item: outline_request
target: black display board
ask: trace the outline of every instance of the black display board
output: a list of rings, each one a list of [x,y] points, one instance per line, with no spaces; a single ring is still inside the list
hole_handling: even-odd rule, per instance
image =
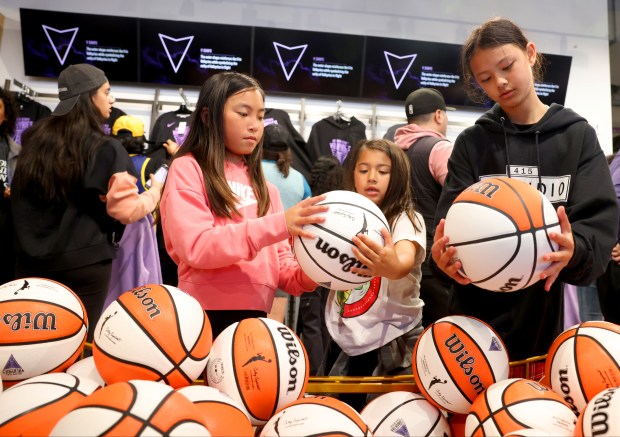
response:
[[[359,97],[362,74],[364,40],[364,36],[331,33],[255,27],[253,74],[259,81],[267,92],[287,92],[344,97]]]
[[[20,14],[25,71],[27,76],[57,77],[62,70],[71,64],[86,63],[92,64],[102,69],[110,80],[125,82],[138,82],[137,18],[71,13],[26,9],[20,8]]]
[[[140,49],[140,82],[149,83],[201,86],[210,75],[231,70],[251,74],[252,27],[243,26],[162,20],[139,19]]]
[[[361,97],[377,100],[389,100],[404,101],[409,93],[420,88],[432,87],[441,91],[447,104],[462,106],[471,104],[462,86],[459,62],[460,45],[400,39],[376,37],[366,37],[366,45],[363,87]]]
[[[543,103],[550,105],[552,103],[558,103],[564,105],[568,86],[569,76],[572,60],[571,56],[548,54],[543,54],[546,64],[543,75],[543,81],[535,83],[535,87],[537,94]]]

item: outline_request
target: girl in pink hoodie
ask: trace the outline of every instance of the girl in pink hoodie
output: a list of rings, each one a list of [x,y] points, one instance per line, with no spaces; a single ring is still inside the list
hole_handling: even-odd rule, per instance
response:
[[[271,307],[275,292],[279,288],[293,295],[314,290],[318,285],[303,273],[291,251],[289,238],[299,235],[310,238],[315,236],[301,228],[306,224],[323,222],[324,218],[314,214],[328,210],[326,206],[317,205],[325,196],[311,197],[284,211],[277,188],[266,182],[261,169],[261,156],[264,110],[264,92],[256,80],[240,73],[226,72],[209,77],[202,86],[196,108],[191,119],[188,137],[172,162],[160,206],[160,214],[167,251],[178,266],[178,287],[199,300],[208,315],[215,337],[230,324],[249,317],[265,317]]]

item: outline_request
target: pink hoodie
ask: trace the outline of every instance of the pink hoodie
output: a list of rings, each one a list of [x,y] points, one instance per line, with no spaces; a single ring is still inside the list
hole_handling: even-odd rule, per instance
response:
[[[452,151],[453,144],[446,139],[446,141],[439,141],[432,149],[429,158],[429,170],[437,182],[443,186],[444,181],[447,174],[447,163]],[[441,133],[428,129],[422,129],[419,125],[411,123],[396,130],[395,135],[395,143],[404,150],[408,150],[410,146],[414,144],[420,137],[432,136],[440,138],[446,138]]]
[[[205,189],[203,176],[198,164],[192,156],[184,156],[173,160],[160,205],[160,212],[167,251],[178,266],[179,288],[198,299],[204,309],[217,310],[253,310],[270,312],[275,291],[279,288],[293,295],[298,295],[305,291],[313,291],[318,285],[303,273],[292,253],[283,208],[277,188],[268,183],[271,205],[269,215],[257,218],[257,205],[245,164],[224,163],[227,182],[239,199],[237,208],[243,216],[232,220],[212,214]]]

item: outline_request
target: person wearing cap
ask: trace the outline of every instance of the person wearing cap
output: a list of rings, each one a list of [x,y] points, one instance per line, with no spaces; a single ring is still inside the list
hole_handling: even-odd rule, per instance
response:
[[[133,223],[152,211],[159,201],[162,186],[139,195],[133,165],[126,151],[117,139],[104,135],[103,122],[109,117],[114,99],[110,93],[110,85],[103,71],[89,64],[76,64],[63,69],[58,78],[59,102],[51,116],[39,121],[22,135],[22,147],[11,188],[11,208],[15,232],[16,278],[35,276],[51,279],[68,286],[80,297],[87,311],[89,330],[87,341],[92,341],[94,329],[102,311],[110,280],[112,261],[126,224]]]
[[[447,110],[454,109],[447,107],[441,93],[433,88],[420,88],[409,94],[405,102],[405,110],[408,124],[395,131],[395,142],[406,152],[411,164],[411,184],[416,208],[422,215],[426,224],[427,247],[431,247],[433,243],[435,211],[447,173],[447,163],[454,145],[446,139],[448,121]],[[428,326],[435,321],[448,315],[448,302],[451,285],[444,278],[434,274],[431,264],[430,251],[427,251],[427,256],[422,266],[422,274],[420,296],[425,304],[423,314],[423,326]]]
[[[288,145],[287,132],[279,124],[272,124],[264,127],[261,166],[266,179],[277,187],[285,210],[311,195],[311,191],[307,181],[303,175],[292,167],[292,152]],[[294,329],[296,325],[296,315],[299,305],[299,298],[293,297],[281,290],[277,290],[269,317],[282,323],[286,320],[288,325]],[[287,307],[289,309],[287,318]]]

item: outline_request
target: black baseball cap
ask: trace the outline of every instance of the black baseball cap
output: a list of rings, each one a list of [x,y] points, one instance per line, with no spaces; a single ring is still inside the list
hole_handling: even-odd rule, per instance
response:
[[[439,109],[444,111],[449,110],[454,110],[454,108],[448,107],[446,105],[442,94],[437,89],[431,88],[421,88],[414,91],[407,96],[405,103],[406,116],[409,118],[428,113],[432,113]]]
[[[67,114],[75,105],[78,99],[81,94],[94,90],[109,81],[102,70],[92,65],[83,63],[79,64],[71,65],[61,72],[58,79],[58,93],[60,101],[52,113],[52,115],[59,116]]]

